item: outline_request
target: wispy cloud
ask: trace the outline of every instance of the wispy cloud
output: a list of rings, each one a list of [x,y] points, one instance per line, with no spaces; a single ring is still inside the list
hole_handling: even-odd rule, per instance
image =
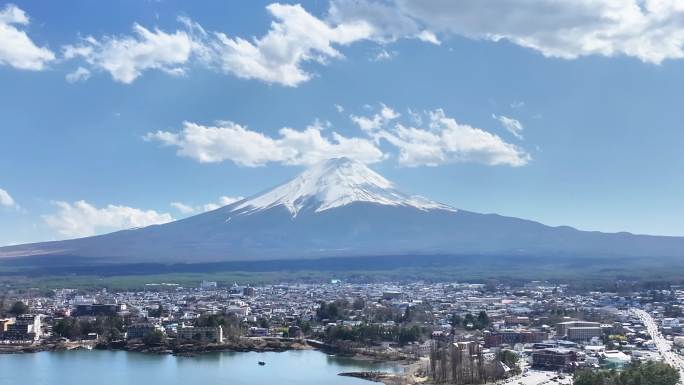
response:
[[[519,120],[501,115],[492,114],[492,118],[496,120],[510,133],[520,140],[524,139],[522,132],[524,130],[524,126],[522,124]]]
[[[221,196],[217,202],[212,202],[201,205],[194,206],[180,202],[172,202],[170,205],[182,214],[187,215],[200,213],[215,210],[221,207],[226,206],[241,200],[245,198],[240,196],[237,197]]]
[[[379,129],[394,120],[400,117],[401,115],[393,109],[381,103],[380,106],[380,110],[372,116],[359,116],[352,114],[350,115],[350,119],[360,128],[365,131],[373,131]]]

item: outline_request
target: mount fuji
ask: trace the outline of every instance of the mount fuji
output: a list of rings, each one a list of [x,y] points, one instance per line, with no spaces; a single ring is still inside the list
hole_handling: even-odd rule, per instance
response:
[[[418,196],[400,192],[392,183],[363,164],[346,158],[336,158],[317,164],[288,182],[268,191],[211,211],[174,222],[79,239],[21,245],[0,248],[0,257],[57,256],[77,257],[99,263],[179,263],[363,256],[420,255],[483,255],[507,257],[525,256],[654,257],[684,257],[684,238],[581,231],[567,226],[551,227],[533,221],[491,214],[480,214],[459,209]]]

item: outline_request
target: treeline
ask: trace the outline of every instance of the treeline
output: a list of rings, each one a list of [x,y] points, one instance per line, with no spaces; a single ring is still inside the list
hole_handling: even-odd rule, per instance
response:
[[[431,306],[426,303],[417,305],[409,306],[404,309],[388,306],[373,307],[366,309],[365,320],[365,321],[375,323],[383,323],[391,321],[397,323],[408,323],[413,322],[420,323],[432,320]],[[316,312],[316,320],[320,322],[325,321],[334,322],[341,319],[347,319],[353,312],[362,310],[366,307],[366,303],[362,298],[358,298],[351,302],[343,299],[339,299],[331,302],[321,302]]]
[[[224,338],[234,339],[244,334],[244,329],[247,325],[242,325],[239,319],[234,314],[226,315],[211,314],[213,315],[204,315],[195,320],[193,324],[197,327],[211,327],[222,326]]]
[[[108,317],[98,317],[93,320],[87,319],[67,318],[59,319],[54,323],[52,331],[54,335],[72,340],[81,339],[91,333],[97,333],[99,336],[107,341],[115,341],[123,339],[125,328],[124,320],[118,316],[112,316]]]
[[[481,330],[486,328],[490,326],[491,322],[486,312],[481,310],[476,317],[473,314],[469,313],[462,317],[456,314],[453,314],[451,320],[452,327],[456,328],[461,327],[467,330]]]
[[[13,316],[18,316],[29,312],[29,307],[21,301],[17,301],[12,303],[7,309],[4,299],[0,299],[0,317]]]
[[[403,345],[412,342],[420,341],[427,332],[426,329],[416,326],[387,326],[371,324],[363,324],[350,327],[348,326],[334,326],[327,328],[324,336],[324,340],[329,343],[334,343],[340,341],[345,341],[360,342],[366,344],[385,342],[395,342]]]
[[[638,363],[622,371],[597,371],[583,370],[576,373],[574,379],[574,385],[676,385],[679,381],[679,374],[677,370],[667,364],[656,362]]]

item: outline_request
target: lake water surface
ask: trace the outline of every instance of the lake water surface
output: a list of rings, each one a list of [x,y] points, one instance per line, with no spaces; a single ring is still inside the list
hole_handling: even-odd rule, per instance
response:
[[[364,380],[338,376],[339,372],[377,370],[390,371],[400,370],[393,365],[371,363],[339,357],[332,357],[317,351],[291,351],[279,353],[233,353],[229,352],[209,353],[193,357],[178,357],[170,355],[157,355],[117,351],[80,350],[61,352],[45,352],[29,354],[0,355],[0,385],[122,385],[153,384],[176,385],[261,385],[265,384],[282,385],[334,385],[373,384]],[[266,366],[259,366],[257,361],[266,361]]]

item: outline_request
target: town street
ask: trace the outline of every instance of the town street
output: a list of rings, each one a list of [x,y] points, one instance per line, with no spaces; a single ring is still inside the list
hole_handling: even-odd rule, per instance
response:
[[[660,332],[657,323],[650,314],[645,311],[638,309],[632,309],[632,313],[636,315],[645,325],[658,350],[668,364],[679,370],[680,374],[680,384],[684,384],[684,359],[676,353],[672,351],[672,345]]]

